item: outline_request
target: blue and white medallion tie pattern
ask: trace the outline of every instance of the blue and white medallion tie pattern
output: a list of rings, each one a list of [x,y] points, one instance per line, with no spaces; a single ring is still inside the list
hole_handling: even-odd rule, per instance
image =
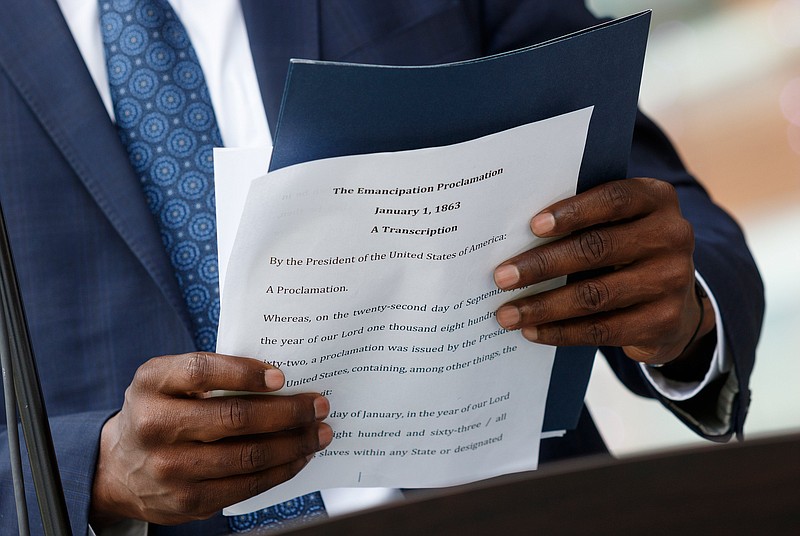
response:
[[[166,0],[100,0],[102,37],[107,61],[109,79],[119,135],[140,178],[149,208],[156,218],[192,322],[193,338],[198,349],[208,351],[215,350],[220,305],[216,240],[215,202],[213,180],[213,147],[223,145],[203,74],[187,33],[174,11]]]
[[[280,530],[315,519],[328,517],[322,499],[320,492],[315,492],[271,507],[247,514],[229,517],[229,525],[233,533],[246,533],[251,531],[255,534]]]
[[[213,148],[223,145],[203,73],[187,32],[167,0],[99,0],[101,29],[118,132],[141,183],[150,210],[158,222],[163,241],[191,317],[195,344],[199,350],[209,351],[215,350],[220,307],[213,170]],[[316,492],[252,513],[228,518],[232,532],[258,532],[275,530],[327,515],[320,493]]]

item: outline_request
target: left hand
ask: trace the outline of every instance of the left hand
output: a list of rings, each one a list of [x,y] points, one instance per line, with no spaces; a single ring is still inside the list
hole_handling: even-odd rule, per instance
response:
[[[700,330],[695,334],[702,313],[694,289],[695,280],[693,260],[694,238],[691,224],[682,217],[676,192],[670,184],[659,180],[639,178],[609,182],[550,206],[531,219],[531,230],[539,237],[560,238],[514,257],[498,266],[494,274],[496,284],[503,289],[519,288],[561,276],[603,269],[599,272],[572,281],[565,286],[536,295],[515,300],[498,308],[497,320],[505,329],[520,329],[525,338],[543,344],[563,346],[581,345],[622,347],[629,358],[650,364],[662,364],[677,359],[693,338],[697,340],[714,328],[713,309],[708,305]]]

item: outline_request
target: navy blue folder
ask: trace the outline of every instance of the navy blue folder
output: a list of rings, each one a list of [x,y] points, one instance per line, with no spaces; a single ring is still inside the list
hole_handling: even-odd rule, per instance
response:
[[[352,64],[304,60],[291,60],[275,136],[271,170],[302,162],[338,156],[414,149],[454,144],[590,106],[594,107],[578,183],[579,193],[604,181],[626,177],[651,12],[645,12],[612,21],[534,46],[480,59],[434,66],[406,67]],[[596,349],[592,347],[560,347],[557,351],[547,399],[544,431],[576,428]]]

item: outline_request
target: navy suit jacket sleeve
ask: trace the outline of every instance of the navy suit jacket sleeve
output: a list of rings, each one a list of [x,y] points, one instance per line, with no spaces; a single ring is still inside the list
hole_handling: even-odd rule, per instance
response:
[[[155,223],[146,206],[142,191],[58,7],[52,0],[7,1],[0,22],[0,191],[33,341],[75,534],[85,533],[100,429],[122,403],[124,392],[139,365],[152,356],[192,351],[187,315]],[[242,0],[253,56],[269,119],[273,130],[289,57],[299,57],[394,64],[425,64],[462,60],[539,42],[583,28],[598,21],[576,0],[519,0],[325,0]],[[748,383],[763,310],[761,282],[737,225],[715,205],[684,168],[661,132],[644,117],[639,117],[629,173],[666,179],[678,189],[684,215],[696,227],[696,266],[709,283],[721,307],[736,372],[731,376],[733,429],[741,430],[749,399]],[[0,519],[5,524],[15,517],[5,430],[0,429]],[[617,373],[633,391],[654,396],[635,365],[611,348],[607,354]],[[666,404],[699,431],[693,416],[708,413],[702,398],[699,408]],[[33,507],[33,533],[41,532]]]

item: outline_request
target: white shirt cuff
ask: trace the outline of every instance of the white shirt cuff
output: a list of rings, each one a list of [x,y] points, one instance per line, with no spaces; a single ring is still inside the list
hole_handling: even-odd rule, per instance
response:
[[[730,370],[732,365],[725,348],[725,342],[723,322],[718,306],[713,294],[700,274],[695,271],[695,277],[707,294],[711,302],[715,315],[716,324],[717,342],[709,369],[702,381],[692,382],[681,382],[667,378],[658,368],[649,367],[640,363],[643,373],[655,390],[663,396],[674,401],[682,401],[690,399],[702,390],[710,383]]]

